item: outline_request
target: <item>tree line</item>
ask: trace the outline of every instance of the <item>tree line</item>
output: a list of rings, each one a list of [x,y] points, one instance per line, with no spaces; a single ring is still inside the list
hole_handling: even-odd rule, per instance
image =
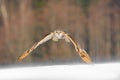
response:
[[[60,29],[68,33],[75,40],[79,43],[82,48],[86,50],[91,57],[94,62],[95,62],[118,61],[120,57],[120,7],[120,1],[118,0],[0,0],[0,63],[3,64],[14,63],[18,56],[22,54],[25,50],[30,48],[35,42],[40,40],[46,36],[48,34],[53,31],[57,29]],[[77,55],[72,44],[65,43],[65,42],[61,40],[57,43],[50,41],[49,41],[43,45],[39,46],[36,50],[32,52],[32,54],[25,59],[24,62],[28,62],[47,61],[53,62],[58,61],[58,62],[67,61],[80,61],[80,59],[78,53]]]

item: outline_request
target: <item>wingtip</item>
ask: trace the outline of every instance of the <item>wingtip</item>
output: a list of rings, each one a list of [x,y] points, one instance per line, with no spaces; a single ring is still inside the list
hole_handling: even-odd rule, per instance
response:
[[[22,56],[18,57],[16,61],[19,62],[20,62],[24,59],[21,59],[21,57]]]
[[[85,50],[82,50],[79,54],[83,61],[84,61],[89,64],[92,64],[92,60],[91,59]]]
[[[17,61],[19,62],[23,60],[23,59],[29,55],[29,51],[28,50],[26,51],[19,57],[18,57]]]

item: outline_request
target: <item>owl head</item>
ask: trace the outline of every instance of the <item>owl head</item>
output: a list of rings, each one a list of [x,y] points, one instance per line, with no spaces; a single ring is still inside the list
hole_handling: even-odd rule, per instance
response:
[[[59,30],[55,30],[54,33],[56,38],[61,39],[63,39],[65,33],[63,31]]]

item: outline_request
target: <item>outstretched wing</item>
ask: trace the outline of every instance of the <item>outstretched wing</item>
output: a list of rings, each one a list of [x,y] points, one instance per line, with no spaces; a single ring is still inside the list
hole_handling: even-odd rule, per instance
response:
[[[78,52],[83,61],[85,61],[87,63],[91,63],[92,62],[91,59],[85,50],[80,48],[79,44],[74,41],[71,37],[66,34],[65,33],[65,37],[69,39],[73,44],[75,48],[76,52]]]
[[[31,48],[27,50],[19,57],[18,56],[18,61],[20,61],[24,59],[26,57],[35,49],[41,44],[45,43],[46,42],[51,39],[54,35],[55,34],[51,33],[37,43],[34,44]]]

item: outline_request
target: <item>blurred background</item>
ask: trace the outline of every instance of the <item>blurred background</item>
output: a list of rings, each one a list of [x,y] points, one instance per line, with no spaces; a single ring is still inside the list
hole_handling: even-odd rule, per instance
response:
[[[20,63],[16,62],[16,60],[23,52],[31,47],[36,42],[40,40],[46,36],[46,35],[55,30],[58,29],[62,30],[68,33],[74,40],[80,44],[81,48],[85,49],[91,57],[93,62],[97,63],[101,62],[105,63],[106,62],[118,62],[120,59],[120,0],[0,0],[0,65],[10,64],[33,63],[40,63],[38,64],[47,63],[63,64],[68,63],[84,63],[76,52],[73,45],[71,43],[67,43],[62,40],[58,42],[54,42],[51,40],[41,45],[36,49],[27,57],[21,62]]]

